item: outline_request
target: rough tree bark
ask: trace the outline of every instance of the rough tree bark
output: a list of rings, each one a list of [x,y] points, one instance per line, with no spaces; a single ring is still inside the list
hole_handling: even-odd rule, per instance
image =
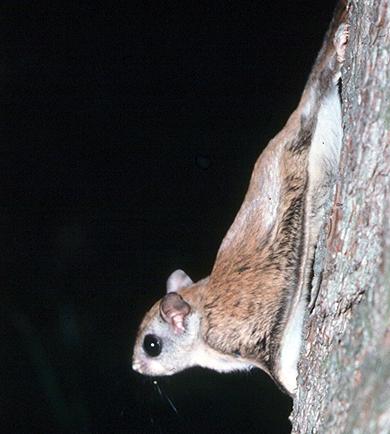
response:
[[[343,74],[343,98],[344,140],[341,165],[341,174],[333,207],[332,220],[332,236],[327,241],[324,228],[316,260],[315,271],[323,269],[321,287],[314,310],[307,319],[304,346],[301,356],[299,386],[292,416],[293,433],[390,433],[390,205],[389,201],[390,137],[390,0],[357,0],[351,2],[348,15],[350,26],[350,37]]]

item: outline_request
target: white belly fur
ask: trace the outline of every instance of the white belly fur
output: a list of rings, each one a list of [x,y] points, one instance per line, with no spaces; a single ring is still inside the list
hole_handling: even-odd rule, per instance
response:
[[[335,86],[323,101],[319,110],[317,122],[311,145],[309,156],[309,179],[308,206],[305,231],[313,232],[314,244],[317,240],[318,234],[322,220],[323,214],[318,215],[320,203],[313,203],[317,196],[329,184],[330,178],[337,174],[339,157],[342,139],[341,105],[336,85]],[[279,380],[290,393],[295,393],[297,385],[297,364],[299,359],[302,340],[302,331],[307,301],[307,287],[297,293],[299,300],[294,301],[294,305],[286,325],[281,344],[279,370],[278,374]],[[312,286],[310,282],[306,286]]]

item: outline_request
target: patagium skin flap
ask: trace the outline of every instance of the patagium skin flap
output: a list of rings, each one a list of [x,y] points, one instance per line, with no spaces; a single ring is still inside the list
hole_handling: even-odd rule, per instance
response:
[[[331,25],[297,108],[292,114],[283,129],[269,143],[256,162],[244,201],[219,250],[210,276],[195,283],[183,270],[175,270],[167,280],[167,294],[147,312],[139,328],[133,355],[133,369],[144,375],[170,375],[192,366],[201,366],[224,372],[259,367],[268,373],[282,389],[293,395],[296,388],[297,364],[300,350],[303,320],[310,292],[310,278],[315,246],[326,209],[326,204],[335,182],[342,138],[341,109],[338,83],[348,37],[348,26],[342,22],[345,11],[340,7]]]

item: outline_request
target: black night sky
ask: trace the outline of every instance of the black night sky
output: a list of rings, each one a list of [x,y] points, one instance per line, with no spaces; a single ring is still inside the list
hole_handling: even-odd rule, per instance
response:
[[[172,377],[159,379],[157,384],[131,371],[130,360],[135,333],[145,310],[164,294],[166,277],[177,268],[182,268],[196,281],[210,272],[219,245],[243,199],[254,162],[268,140],[280,130],[297,103],[332,14],[334,2],[284,1],[196,2],[46,2],[3,2],[1,8],[2,97],[1,186],[2,287],[1,292],[1,433],[288,433],[291,402],[262,372],[223,375],[195,368]]]

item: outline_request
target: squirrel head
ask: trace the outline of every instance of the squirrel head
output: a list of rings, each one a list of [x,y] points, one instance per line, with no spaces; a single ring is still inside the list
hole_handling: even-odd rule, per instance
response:
[[[153,376],[170,375],[180,371],[196,364],[195,355],[199,347],[200,337],[200,313],[178,292],[184,288],[187,288],[195,284],[183,270],[177,270],[169,276],[167,283],[167,294],[154,305],[145,316],[140,326],[134,347],[133,360],[133,369],[141,374]]]

